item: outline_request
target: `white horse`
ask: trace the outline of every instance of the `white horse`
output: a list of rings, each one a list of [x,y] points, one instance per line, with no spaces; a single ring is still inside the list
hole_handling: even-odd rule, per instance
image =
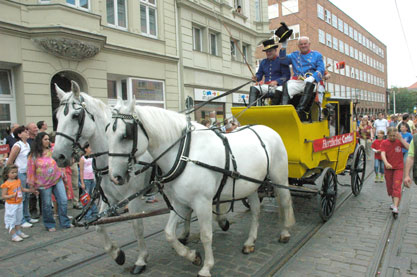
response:
[[[84,109],[85,117],[78,143],[83,146],[88,142],[91,147],[93,153],[97,153],[108,152],[108,144],[105,129],[110,120],[111,109],[101,101],[81,92],[77,83],[72,80],[72,92],[66,93],[55,84],[58,97],[61,103],[61,107],[57,111],[57,115],[58,123],[57,132],[63,133],[75,140],[81,123],[80,118],[81,109]],[[109,180],[109,174],[103,176],[101,183],[102,188],[111,205],[115,204],[136,192],[144,188],[145,185],[149,183],[151,170],[147,170],[146,172],[132,179],[126,187],[117,187]],[[142,219],[137,219],[132,221],[135,236],[138,242],[139,250],[139,254],[134,266],[130,271],[134,274],[140,274],[146,268],[148,253],[144,240],[143,233],[144,231]],[[59,134],[56,138],[53,156],[59,166],[64,167],[71,164],[73,142],[69,139]],[[105,227],[96,226],[96,231],[102,236],[105,249],[120,266],[125,262],[125,254],[116,244],[112,242],[106,231]],[[142,211],[140,198],[137,198],[128,203],[129,213],[138,213]],[[96,165],[99,170],[108,167],[108,155],[104,154],[96,158]],[[149,162],[153,159],[147,153],[141,157],[142,161]],[[108,207],[102,200],[99,211],[100,213]],[[186,229],[183,236],[187,238],[189,230]],[[81,103],[81,98],[84,100],[85,106]]]
[[[178,254],[197,265],[201,264],[201,257],[199,253],[183,245],[176,237],[175,230],[177,223],[193,209],[196,213],[200,227],[200,238],[203,244],[205,253],[204,265],[199,272],[199,276],[210,276],[210,270],[214,264],[212,248],[212,202],[221,181],[223,174],[199,166],[192,162],[188,162],[183,172],[175,179],[164,185],[164,190],[174,209],[165,228],[166,237]],[[153,158],[157,157],[178,140],[187,126],[186,116],[171,111],[152,107],[135,107],[135,99],[123,106],[119,98],[120,109],[117,111],[126,118],[133,116],[137,121],[137,157],[148,151]],[[237,163],[237,170],[243,175],[263,181],[267,174],[267,160],[265,151],[255,133],[248,129],[237,132],[226,134]],[[225,162],[225,149],[223,143],[215,133],[193,121],[192,126],[191,141],[189,159],[224,168]],[[268,127],[259,125],[251,127],[261,138],[269,155],[269,176],[272,182],[288,186],[288,159],[286,150],[281,138],[277,133]],[[244,244],[243,253],[250,253],[254,251],[254,244],[257,237],[258,221],[260,209],[260,204],[257,192],[259,184],[240,179],[236,180],[234,196],[232,178],[228,178],[221,196],[221,201],[248,197],[251,206],[252,220],[248,238]],[[107,131],[110,153],[128,153],[132,148],[133,142],[125,137],[127,123],[132,123],[132,119],[113,118]],[[292,200],[289,190],[274,188],[275,194],[280,205],[281,217],[283,221],[283,228],[280,235],[280,242],[286,242],[290,239],[289,229],[295,222],[292,205]],[[128,174],[128,163],[126,157],[109,157],[109,164],[114,179],[122,185]],[[164,173],[169,172],[175,161],[180,147],[178,143],[159,159],[157,163]],[[117,122],[115,130],[110,127]]]

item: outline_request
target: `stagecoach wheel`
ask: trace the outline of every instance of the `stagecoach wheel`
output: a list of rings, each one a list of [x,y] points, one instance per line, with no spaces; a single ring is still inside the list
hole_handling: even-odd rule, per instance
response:
[[[351,166],[351,186],[352,192],[355,196],[359,195],[362,188],[365,176],[366,164],[366,156],[364,147],[362,145],[358,146],[354,153],[353,162]]]
[[[322,186],[320,194],[319,202],[320,208],[320,216],[325,223],[332,215],[336,207],[337,189],[337,178],[335,172],[332,168],[326,168],[323,173]]]

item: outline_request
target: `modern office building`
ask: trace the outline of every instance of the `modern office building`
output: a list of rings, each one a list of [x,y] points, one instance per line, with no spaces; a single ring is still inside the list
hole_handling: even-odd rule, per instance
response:
[[[255,62],[253,54],[256,45],[269,36],[268,0],[195,0],[109,0],[103,1],[81,0],[2,0],[0,6],[0,131],[14,121],[21,124],[46,120],[49,126],[57,127],[53,119],[53,112],[59,104],[54,91],[54,82],[68,92],[71,79],[80,83],[81,90],[101,99],[106,103],[113,104],[118,96],[126,100],[136,98],[137,105],[152,105],[178,111],[184,109],[184,99],[190,95],[197,103],[249,81],[251,75],[244,61],[244,56],[254,68]],[[219,120],[227,116],[232,105],[241,105],[248,90],[248,86],[238,93],[225,97],[194,114],[196,120],[209,117],[209,112],[215,110]]]
[[[298,50],[297,39],[301,36],[309,36],[311,43],[311,49],[322,53],[324,61],[331,76],[326,85],[327,89],[335,97],[349,98],[358,100],[357,109],[358,113],[371,114],[387,111],[387,53],[385,45],[360,25],[360,19],[357,21],[341,10],[331,2],[326,0],[270,0],[268,13],[271,20],[271,30],[280,27],[280,22],[284,22],[294,31],[288,46],[287,53]],[[339,61],[345,61],[346,67],[340,70],[337,66]]]

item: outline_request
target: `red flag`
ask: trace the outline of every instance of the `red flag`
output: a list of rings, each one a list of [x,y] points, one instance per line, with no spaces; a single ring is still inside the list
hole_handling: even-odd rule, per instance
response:
[[[345,68],[345,62],[343,61],[341,61],[336,64],[337,69],[341,69]]]

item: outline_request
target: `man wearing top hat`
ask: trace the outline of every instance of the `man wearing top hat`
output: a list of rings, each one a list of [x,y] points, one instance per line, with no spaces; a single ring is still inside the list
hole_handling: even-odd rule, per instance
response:
[[[254,102],[259,98],[261,94],[267,94],[267,98],[268,97],[272,98],[272,104],[277,105],[281,100],[281,96],[282,92],[280,90],[276,90],[281,86],[290,78],[290,71],[288,65],[282,65],[279,59],[277,50],[278,46],[274,39],[269,39],[263,42],[264,49],[263,50],[266,54],[267,58],[261,61],[258,71],[252,79],[257,82],[261,81],[263,77],[265,77],[263,85],[256,85],[251,87],[249,97],[249,103],[253,105],[257,105]]]
[[[322,54],[316,51],[312,51],[310,48],[310,41],[308,37],[300,37],[298,41],[298,47],[300,51],[296,51],[288,55],[286,53],[287,41],[282,39],[285,35],[285,29],[289,30],[284,23],[280,23],[283,25],[274,33],[279,37],[282,44],[282,47],[279,53],[281,64],[292,64],[294,75],[286,84],[283,89],[282,104],[287,105],[292,98],[297,94],[301,94],[301,98],[296,109],[301,121],[305,121],[310,118],[310,109],[315,97],[315,90],[316,84],[320,83],[325,73],[325,66],[323,60]]]

